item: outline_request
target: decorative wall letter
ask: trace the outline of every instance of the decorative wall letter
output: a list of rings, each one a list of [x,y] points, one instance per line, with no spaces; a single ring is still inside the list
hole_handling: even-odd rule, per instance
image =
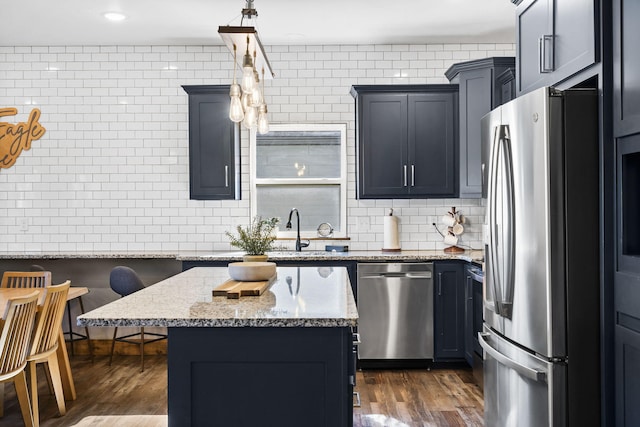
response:
[[[28,122],[21,122],[16,124],[12,124],[0,121],[0,168],[11,168],[23,150],[30,150],[32,141],[40,139],[47,130],[37,121],[40,117],[40,110],[34,107],[29,116]],[[18,112],[16,108],[0,108],[0,118],[6,116],[14,116]]]

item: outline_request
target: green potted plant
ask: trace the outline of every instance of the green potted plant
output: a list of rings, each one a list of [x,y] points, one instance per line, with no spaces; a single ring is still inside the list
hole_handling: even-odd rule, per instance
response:
[[[236,226],[237,236],[227,231],[226,234],[229,237],[231,246],[237,247],[245,251],[244,261],[265,261],[267,258],[266,252],[272,250],[276,237],[275,230],[279,222],[279,218],[268,218],[264,219],[259,216],[255,216],[250,225],[244,227],[240,225]]]

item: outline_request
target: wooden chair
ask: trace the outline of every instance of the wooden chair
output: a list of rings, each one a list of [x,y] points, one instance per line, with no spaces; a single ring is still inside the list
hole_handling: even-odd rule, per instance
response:
[[[47,271],[21,272],[23,271],[5,271],[2,277],[2,282],[0,283],[0,287],[5,288],[42,288],[51,285],[51,272]]]
[[[7,308],[0,336],[0,385],[13,380],[20,406],[24,422],[27,427],[34,427],[34,421],[27,386],[25,371],[28,353],[36,315],[39,292],[34,292],[24,297],[11,299]]]
[[[88,348],[91,359],[93,362],[94,356],[93,345],[92,345],[89,333],[88,327],[84,326],[85,334],[76,333],[73,329],[73,321],[71,313],[71,304],[72,300],[68,300],[66,306],[68,325],[68,332],[63,332],[63,335],[69,337],[71,355],[75,356],[75,341],[87,340]],[[30,266],[30,272],[47,271],[42,265],[34,264]],[[81,315],[85,313],[82,296],[76,298],[78,301]]]
[[[30,380],[31,401],[34,424],[37,427],[39,423],[38,393],[36,367],[38,363],[45,363],[48,370],[48,376],[51,380],[60,415],[65,415],[66,410],[61,375],[56,352],[59,344],[60,332],[70,284],[68,280],[62,284],[48,286],[45,291],[44,302],[36,317],[36,322],[31,344],[30,354],[27,358]]]

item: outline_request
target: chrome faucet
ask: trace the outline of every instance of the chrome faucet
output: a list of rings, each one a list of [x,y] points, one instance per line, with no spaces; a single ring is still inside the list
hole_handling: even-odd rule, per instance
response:
[[[297,208],[292,208],[289,214],[288,222],[286,224],[286,229],[291,229],[292,227],[291,219],[294,212],[295,211],[297,219],[297,233],[295,250],[298,252],[302,250],[303,247],[308,247],[310,244],[310,240],[302,244],[300,237],[300,217]]]

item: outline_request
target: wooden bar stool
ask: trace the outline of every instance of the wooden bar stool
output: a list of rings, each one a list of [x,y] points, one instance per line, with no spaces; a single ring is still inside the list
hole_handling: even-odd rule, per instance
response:
[[[112,289],[122,297],[129,295],[145,288],[141,280],[134,270],[125,266],[118,266],[113,268],[110,274],[110,285]],[[167,334],[162,334],[145,332],[142,326],[139,332],[118,337],[117,334],[118,328],[115,327],[110,353],[109,366],[112,362],[114,349],[116,341],[139,345],[140,349],[141,367],[141,372],[144,372],[144,345],[150,343],[162,340],[167,338]],[[151,339],[146,339],[144,335],[155,337]],[[135,337],[139,337],[139,339],[132,339]]]

